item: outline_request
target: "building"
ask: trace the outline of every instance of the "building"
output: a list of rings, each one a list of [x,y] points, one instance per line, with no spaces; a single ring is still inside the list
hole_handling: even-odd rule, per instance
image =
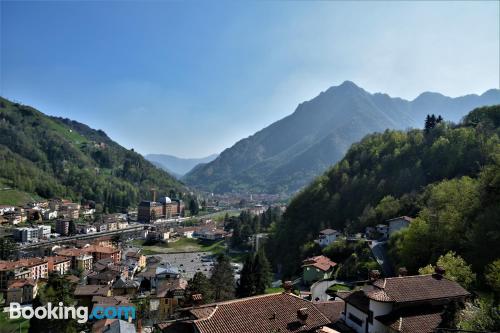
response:
[[[332,275],[337,264],[326,257],[321,255],[321,256],[312,257],[304,260],[302,265],[303,271],[303,282],[306,284],[310,284],[314,282],[330,278]]]
[[[60,219],[55,222],[55,232],[60,235],[62,236],[66,236],[71,235],[75,233],[75,224],[72,220],[66,219]]]
[[[94,262],[98,261],[102,259],[110,258],[112,259],[114,263],[119,263],[121,259],[121,250],[111,247],[96,245],[92,245],[85,247],[82,249],[85,253],[90,254],[92,255]]]
[[[44,220],[52,220],[57,218],[58,214],[58,212],[47,209],[42,214]]]
[[[9,282],[8,287],[5,293],[6,305],[14,302],[22,304],[32,303],[33,299],[36,297],[38,289],[36,281],[32,279],[17,279]]]
[[[266,209],[263,205],[259,204],[257,204],[248,209],[251,214],[256,215],[260,215],[264,213]]]
[[[62,256],[54,256],[50,257],[47,257],[48,263],[48,272],[56,272],[60,274],[61,275],[68,273],[71,268],[71,258],[66,257]]]
[[[233,332],[244,333],[267,332],[314,332],[325,325],[330,324],[330,320],[312,303],[302,299],[290,293],[263,295],[240,299],[197,307],[190,309],[189,313],[193,320],[194,331],[198,333],[228,333]]]
[[[227,233],[223,230],[219,229],[202,229],[193,234],[193,236],[201,240],[208,241],[216,241],[224,239]]]
[[[139,268],[142,269],[146,267],[146,256],[145,256],[140,253],[140,249],[136,251],[128,251],[125,255],[125,260],[135,260],[138,264]]]
[[[101,285],[77,285],[74,294],[75,298],[81,306],[85,306],[90,307],[92,303],[92,297],[97,296],[107,297],[111,296],[111,287],[108,285],[99,286]]]
[[[320,231],[318,239],[316,241],[321,247],[325,247],[336,241],[341,235],[341,233],[336,230],[332,229],[323,229],[325,230]]]
[[[7,288],[9,282],[13,280],[28,279],[32,278],[32,271],[28,268],[20,265],[16,262],[12,261],[0,261],[0,290],[3,290]]]
[[[347,325],[358,333],[387,333],[402,332],[407,333],[434,332],[442,320],[441,315],[446,305],[453,301],[463,302],[470,294],[457,283],[444,277],[444,270],[437,268],[434,274],[388,278],[375,280],[371,285],[367,286],[362,290],[346,292],[336,292],[337,296],[345,301],[344,320]]]
[[[408,227],[409,225],[413,220],[413,218],[406,216],[402,216],[400,217],[399,217],[387,220],[386,222],[388,225],[388,234],[389,236],[400,230]]]
[[[45,258],[28,258],[26,259],[21,259],[15,262],[16,264],[20,266],[31,270],[31,278],[37,280],[41,278],[45,279],[48,278],[48,260]]]
[[[13,235],[15,240],[19,242],[24,243],[37,242],[39,237],[39,229],[37,228],[31,228],[25,227],[23,228],[18,228],[14,229],[14,231]]]
[[[91,270],[93,266],[93,256],[89,254],[84,254],[77,256],[75,259],[75,266],[78,270],[87,271]]]
[[[41,239],[46,239],[50,238],[51,230],[51,226],[49,225],[41,225],[39,226],[38,227],[38,238]]]
[[[138,216],[137,218],[139,222],[148,223],[156,220],[164,216],[163,211],[163,205],[160,203],[152,201],[141,201],[138,207]]]
[[[76,232],[80,234],[88,234],[97,232],[97,230],[95,226],[85,223],[79,223],[81,224],[76,224]]]

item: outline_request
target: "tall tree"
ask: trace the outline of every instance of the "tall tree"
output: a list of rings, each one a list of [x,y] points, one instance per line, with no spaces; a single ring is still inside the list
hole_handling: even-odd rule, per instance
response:
[[[5,237],[1,237],[3,238],[0,238],[0,259],[3,260],[8,260],[12,259],[16,256],[17,252],[17,244],[10,239]]]
[[[256,294],[263,294],[267,288],[271,285],[272,279],[272,274],[271,267],[262,247],[256,254],[254,260],[255,284],[255,290]]]
[[[64,277],[56,273],[50,273],[47,283],[40,291],[38,295],[33,302],[33,308],[40,306],[45,306],[50,302],[54,305],[58,305],[60,301],[66,306],[73,306],[77,304],[73,297],[74,285],[69,283]],[[30,325],[29,332],[46,333],[73,333],[78,331],[78,324],[76,319],[38,319],[34,316],[30,321]]]
[[[246,297],[251,296],[256,294],[255,282],[254,261],[254,256],[250,253],[246,258],[241,272],[239,284],[237,290],[237,297]]]
[[[212,275],[210,279],[210,282],[213,287],[214,291],[214,297],[215,301],[221,301],[228,300],[234,298],[235,291],[235,287],[234,274],[229,257],[224,254],[218,255],[217,261],[212,270]]]
[[[188,291],[190,295],[197,294],[201,294],[203,298],[203,303],[208,303],[213,302],[214,298],[214,292],[209,279],[201,272],[196,272],[193,278],[188,281]]]

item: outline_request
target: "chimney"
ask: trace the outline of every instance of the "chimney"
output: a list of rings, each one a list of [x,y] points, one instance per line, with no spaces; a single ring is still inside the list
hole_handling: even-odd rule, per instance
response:
[[[283,287],[285,291],[285,293],[292,293],[293,289],[293,286],[292,281],[286,281],[283,283]]]
[[[370,282],[373,282],[379,279],[380,279],[381,275],[379,271],[380,270],[371,270],[369,274],[369,278]]]
[[[306,308],[301,308],[297,310],[297,318],[299,322],[303,325],[305,325],[308,317],[308,309]]]
[[[439,280],[442,279],[445,274],[446,271],[445,270],[442,266],[436,266],[435,269],[435,273],[433,275],[435,278]]]
[[[406,268],[407,267],[400,267],[398,271],[398,276],[402,277],[407,276],[408,272]]]

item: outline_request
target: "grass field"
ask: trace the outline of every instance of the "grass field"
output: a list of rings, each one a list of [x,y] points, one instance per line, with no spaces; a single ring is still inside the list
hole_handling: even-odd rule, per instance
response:
[[[29,328],[29,320],[23,319],[16,319],[10,320],[8,317],[8,313],[1,311],[0,314],[0,333],[27,333]]]
[[[3,190],[5,189],[0,189],[0,204],[3,205],[11,205],[20,206],[24,205],[29,202],[40,198],[36,197],[38,196],[33,196],[25,192],[19,191],[20,190],[11,189]]]
[[[212,243],[199,242],[199,240],[190,238],[182,238],[177,241],[170,243],[160,243],[153,245],[144,245],[144,240],[136,240],[132,241],[132,245],[142,247],[144,254],[157,254],[177,252],[211,252],[215,254],[221,253],[225,251],[224,241],[220,241]]]

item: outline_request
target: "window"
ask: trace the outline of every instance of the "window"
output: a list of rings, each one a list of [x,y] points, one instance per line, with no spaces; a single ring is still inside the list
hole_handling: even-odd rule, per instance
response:
[[[362,326],[363,324],[363,320],[362,320],[351,313],[350,312],[348,316],[349,320],[350,320],[359,326]]]

